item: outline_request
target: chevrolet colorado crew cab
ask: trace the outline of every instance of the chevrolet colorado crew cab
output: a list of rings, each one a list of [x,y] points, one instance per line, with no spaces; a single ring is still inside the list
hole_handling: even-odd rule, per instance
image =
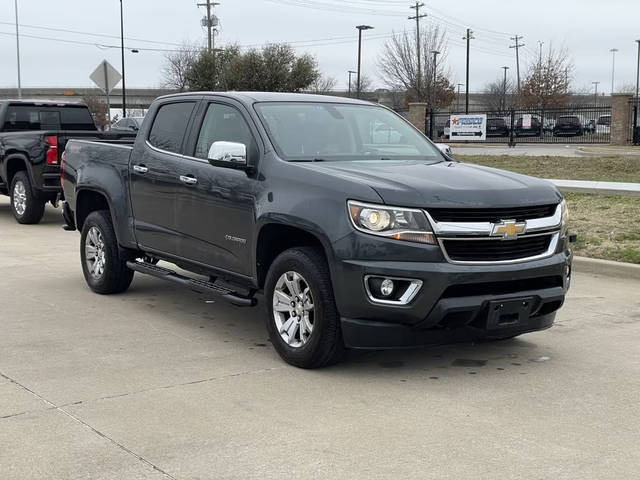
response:
[[[38,224],[44,213],[45,204],[50,201],[55,206],[61,197],[62,190],[60,184],[60,157],[69,138],[82,138],[98,140],[107,139],[112,142],[132,142],[136,133],[105,134],[98,132],[87,105],[78,103],[58,102],[15,101],[0,101],[0,194],[9,195],[12,213],[18,222],[24,224]]]
[[[338,361],[346,348],[378,349],[486,339],[503,339],[550,327],[569,287],[572,256],[567,228],[567,208],[560,193],[550,182],[518,174],[459,162],[439,151],[424,135],[392,110],[363,101],[315,95],[237,92],[176,94],[159,98],[152,105],[132,146],[69,140],[63,161],[64,217],[70,227],[81,231],[80,261],[87,284],[95,293],[110,294],[127,290],[136,271],[184,285],[193,290],[218,295],[238,305],[253,306],[262,291],[266,310],[266,326],[273,346],[287,363],[311,369]],[[167,268],[165,261],[182,269]]]

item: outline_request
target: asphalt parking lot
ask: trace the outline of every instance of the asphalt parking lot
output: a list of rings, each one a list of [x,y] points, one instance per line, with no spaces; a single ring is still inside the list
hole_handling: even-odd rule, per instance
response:
[[[445,346],[407,351],[351,353],[344,363],[324,370],[304,371],[283,364],[267,341],[262,309],[240,309],[221,302],[206,304],[208,298],[138,274],[129,292],[115,296],[93,295],[85,285],[78,259],[79,234],[62,230],[58,212],[49,207],[41,226],[19,226],[11,217],[7,198],[0,198],[0,478],[5,479],[170,479],[259,478],[613,479],[639,478],[640,460],[640,282],[583,274],[574,275],[572,290],[554,328],[509,341],[490,344]]]

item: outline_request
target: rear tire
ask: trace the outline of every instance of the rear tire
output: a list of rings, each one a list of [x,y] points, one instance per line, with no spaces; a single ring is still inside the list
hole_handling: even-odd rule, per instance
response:
[[[126,259],[121,257],[111,218],[107,210],[99,210],[91,213],[86,219],[83,225],[80,246],[81,261],[84,277],[89,287],[94,293],[107,294],[119,293],[127,290],[132,282],[134,272],[126,266]]]
[[[320,249],[309,247],[300,247],[287,250],[275,259],[268,272],[265,287],[265,300],[267,311],[267,328],[272,344],[283,360],[292,365],[302,368],[317,368],[336,363],[343,357],[345,349],[341,331],[340,317],[334,299],[329,270],[325,256]]]
[[[11,183],[10,192],[10,201],[12,213],[17,221],[21,224],[38,224],[41,220],[44,214],[45,205],[45,201],[38,199],[33,193],[31,183],[28,175],[26,171],[19,171],[14,176]]]

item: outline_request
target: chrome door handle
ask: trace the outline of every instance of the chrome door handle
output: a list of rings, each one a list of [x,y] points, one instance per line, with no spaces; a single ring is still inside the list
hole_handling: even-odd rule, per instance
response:
[[[143,173],[141,174],[147,173],[149,169],[146,166],[142,165],[134,165],[133,168],[134,171],[138,173]]]
[[[190,176],[184,176],[182,175],[179,177],[181,182],[188,185],[194,185],[198,182],[197,178]]]

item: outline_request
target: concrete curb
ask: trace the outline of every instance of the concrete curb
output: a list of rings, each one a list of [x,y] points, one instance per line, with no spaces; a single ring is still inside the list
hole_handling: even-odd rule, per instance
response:
[[[595,181],[574,180],[546,179],[555,184],[562,192],[569,192],[610,195],[640,196],[640,183],[615,182]]]
[[[574,256],[573,261],[573,270],[580,273],[587,273],[613,277],[640,280],[640,264],[636,264],[589,258],[578,256]]]

